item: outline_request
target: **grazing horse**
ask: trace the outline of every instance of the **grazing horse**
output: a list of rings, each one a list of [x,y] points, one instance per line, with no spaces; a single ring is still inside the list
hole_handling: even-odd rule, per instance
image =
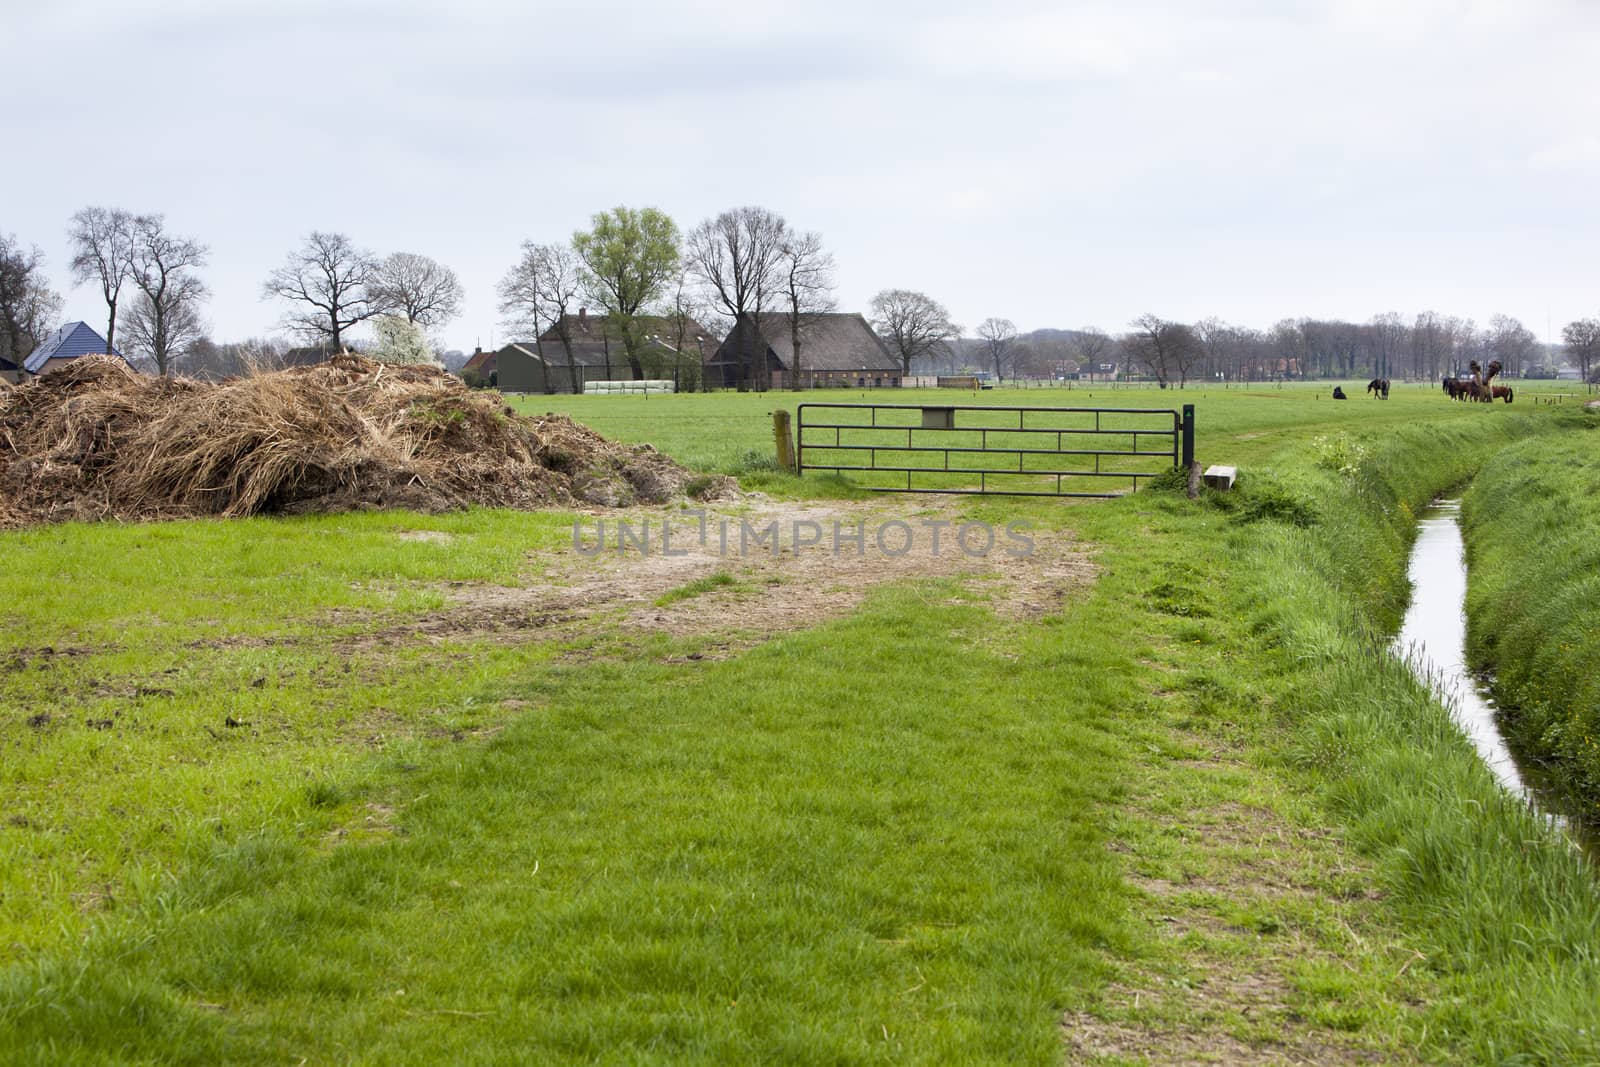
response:
[[[1493,378],[1500,373],[1503,368],[1499,360],[1492,360],[1485,369],[1478,363],[1475,359],[1469,365],[1473,378],[1469,384],[1470,398],[1484,403],[1492,403],[1497,393],[1497,388],[1491,385]]]
[[[1386,399],[1388,398],[1390,387],[1390,380],[1386,378],[1376,378],[1371,381],[1367,387],[1367,392],[1379,398]]]
[[[1473,395],[1473,383],[1445,375],[1443,382],[1444,392],[1453,400],[1467,400]]]
[[[1500,385],[1492,386],[1492,399],[1503,399],[1508,404],[1513,402],[1514,392],[1512,387]]]

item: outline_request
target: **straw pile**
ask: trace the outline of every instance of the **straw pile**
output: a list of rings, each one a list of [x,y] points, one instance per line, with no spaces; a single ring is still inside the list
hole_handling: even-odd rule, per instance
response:
[[[125,520],[404,508],[436,512],[476,505],[527,509],[584,504],[660,503],[686,492],[693,474],[647,446],[623,447],[562,416],[518,417],[493,394],[474,393],[457,379],[435,368],[390,366],[343,354],[323,363],[214,384],[140,376],[113,358],[84,357],[53,373],[0,393],[0,526],[109,518]],[[728,481],[699,479],[696,489],[725,492]]]

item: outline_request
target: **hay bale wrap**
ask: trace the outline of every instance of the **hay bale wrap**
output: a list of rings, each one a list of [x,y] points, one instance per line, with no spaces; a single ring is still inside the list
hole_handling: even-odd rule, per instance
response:
[[[660,503],[683,491],[692,474],[647,446],[627,449],[562,416],[519,417],[494,394],[469,390],[460,380],[436,368],[386,365],[357,356],[339,355],[324,363],[210,384],[135,375],[122,362],[93,356],[0,395],[0,524],[17,525],[66,519],[149,519],[204,515],[328,512],[394,507],[436,512],[478,505],[529,509],[601,501]]]

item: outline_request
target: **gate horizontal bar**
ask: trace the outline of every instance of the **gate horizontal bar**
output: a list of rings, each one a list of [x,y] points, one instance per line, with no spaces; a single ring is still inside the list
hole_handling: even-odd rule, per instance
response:
[[[810,402],[797,406],[797,471],[803,474],[807,469],[845,474],[904,474],[905,486],[862,486],[871,491],[939,494],[1109,498],[1123,494],[1066,489],[1062,479],[1127,480],[1136,491],[1139,479],[1156,477],[1158,470],[1104,470],[1101,458],[1164,460],[1175,467],[1192,427],[1192,414],[1169,409],[917,404],[874,404]],[[1093,469],[1027,468],[1028,456],[1055,456],[1064,459],[1094,458]],[[916,475],[978,476],[978,486],[931,487],[912,484]],[[1050,416],[1093,416],[1093,425],[1037,425]],[[1008,485],[1054,478],[1054,490],[994,487],[993,481]],[[1106,426],[1105,422],[1159,417],[1160,425]],[[1121,437],[1117,448],[1082,447],[1104,437]],[[1004,466],[970,466],[973,456],[991,457]],[[1056,448],[1037,448],[1039,435],[1054,436]],[[960,414],[985,420],[979,425],[956,425]],[[862,414],[863,421],[836,421],[845,410]],[[932,466],[906,466],[910,454],[925,458]],[[918,420],[879,421],[915,412]],[[821,423],[805,421],[808,413],[830,419]],[[1002,425],[995,423],[996,416],[1016,416]],[[1159,443],[1159,449],[1140,448],[1146,443]],[[807,462],[808,456],[822,458],[825,462]],[[880,466],[879,453],[890,462]],[[877,443],[887,436],[895,443]]]

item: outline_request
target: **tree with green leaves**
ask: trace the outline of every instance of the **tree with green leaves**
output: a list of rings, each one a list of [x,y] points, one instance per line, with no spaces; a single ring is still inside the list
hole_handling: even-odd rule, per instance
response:
[[[583,286],[590,299],[602,308],[620,333],[625,353],[635,378],[643,377],[641,354],[645,341],[639,318],[641,311],[661,296],[668,283],[675,277],[679,261],[679,231],[671,217],[654,208],[632,209],[620,206],[593,216],[590,229],[573,234],[572,245],[581,262]]]

